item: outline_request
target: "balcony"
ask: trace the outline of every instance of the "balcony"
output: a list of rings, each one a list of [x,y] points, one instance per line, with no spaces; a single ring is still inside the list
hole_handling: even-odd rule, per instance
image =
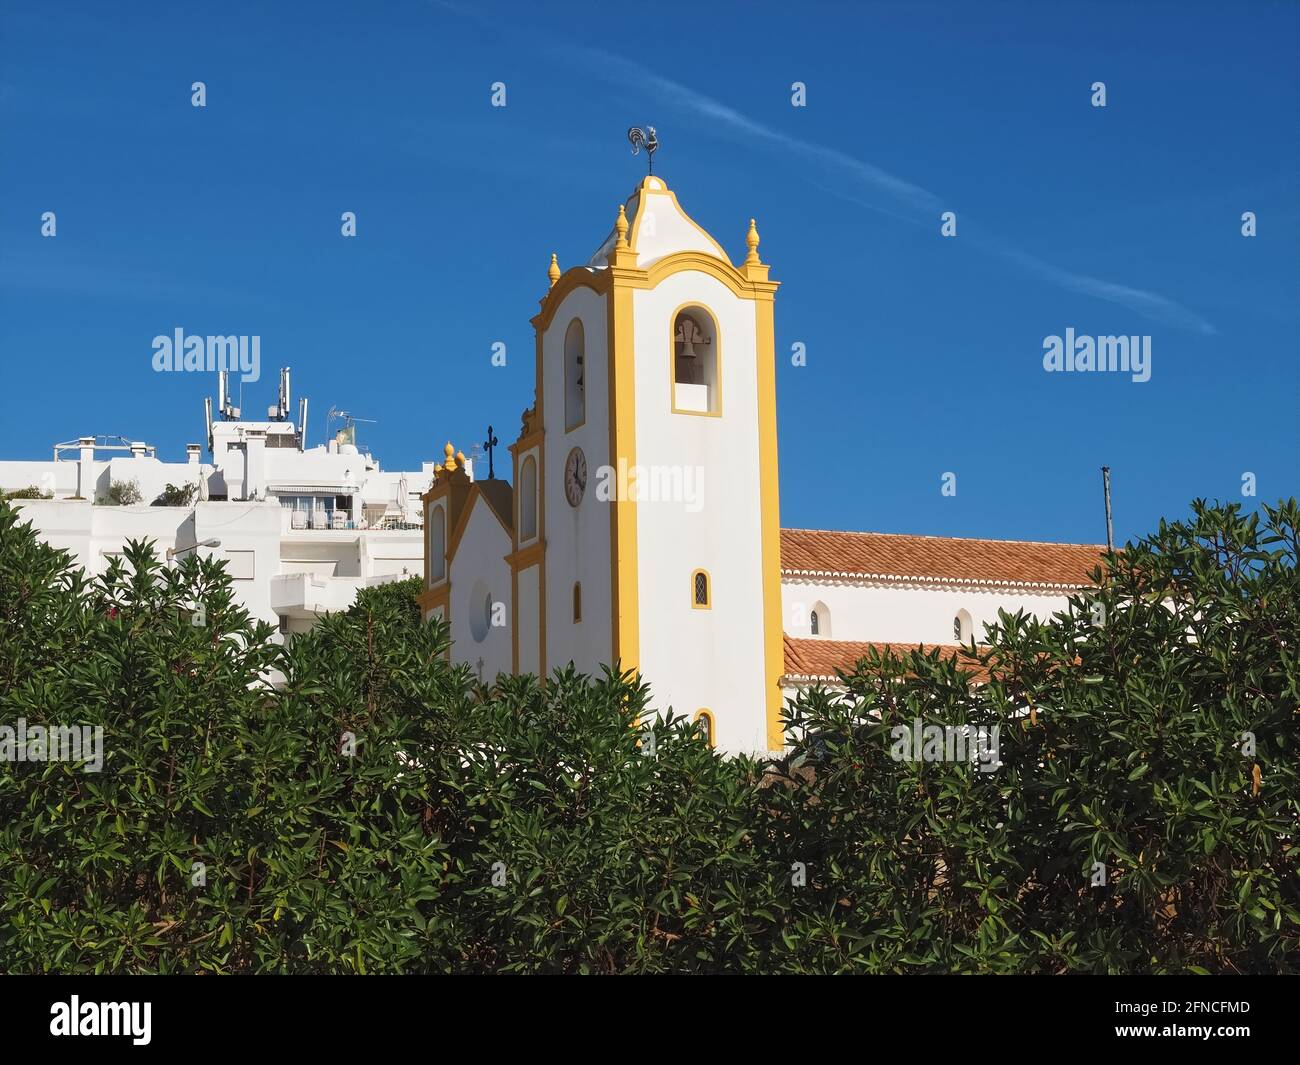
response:
[[[364,522],[355,522],[348,511],[339,509],[331,511],[319,510],[312,511],[292,510],[286,507],[285,511],[288,516],[287,529],[294,531],[314,530],[319,531],[342,531],[362,529],[366,527]]]
[[[367,583],[363,578],[318,577],[304,572],[272,576],[270,592],[271,607],[278,614],[290,617],[314,617],[329,612],[339,612],[348,609],[355,599],[357,591]]]

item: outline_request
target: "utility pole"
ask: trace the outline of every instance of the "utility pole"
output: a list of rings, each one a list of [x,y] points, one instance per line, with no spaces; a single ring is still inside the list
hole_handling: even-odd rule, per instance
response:
[[[1108,551],[1113,551],[1113,535],[1111,501],[1110,484],[1110,470],[1108,466],[1101,467],[1103,483],[1106,525],[1106,539]]]

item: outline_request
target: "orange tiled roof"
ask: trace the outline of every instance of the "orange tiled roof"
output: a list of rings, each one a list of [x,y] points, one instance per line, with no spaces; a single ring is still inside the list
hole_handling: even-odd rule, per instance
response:
[[[956,645],[923,645],[912,643],[893,643],[833,640],[814,638],[796,638],[784,634],[784,667],[786,677],[792,680],[838,680],[836,669],[851,672],[855,663],[873,648],[881,652],[891,648],[897,656],[922,646],[926,651],[933,651],[936,646],[947,656],[969,655],[969,649]],[[968,657],[962,657],[959,664],[978,682],[985,682],[988,678],[986,669]]]
[[[1075,587],[1091,584],[1088,573],[1100,563],[1104,546],[1092,545],[958,538],[861,532],[783,529],[781,533],[781,565],[783,575],[854,577],[892,582],[947,582],[1003,585]]]

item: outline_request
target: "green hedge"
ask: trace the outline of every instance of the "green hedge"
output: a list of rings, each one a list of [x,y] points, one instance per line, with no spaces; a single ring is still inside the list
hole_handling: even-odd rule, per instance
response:
[[[1097,591],[1047,623],[1004,615],[977,652],[989,683],[972,688],[959,665],[931,654],[864,659],[839,692],[812,690],[787,709],[797,748],[780,764],[717,756],[684,718],[654,718],[650,691],[632,676],[505,678],[490,688],[446,661],[446,629],[420,621],[411,582],[362,591],[355,606],[281,648],[234,603],[224,569],[193,556],[164,567],[148,546],[133,544],[102,578],[90,582],[0,503],[0,723],[102,724],[106,746],[101,773],[65,762],[0,762],[0,970],[11,972],[1290,972],[1300,969],[1300,885],[1297,881],[1300,595],[1296,580],[1297,506],[1292,500],[1258,517],[1206,505],[1115,556]],[[966,761],[895,761],[891,729],[910,722],[998,727],[1000,766],[988,773]]]

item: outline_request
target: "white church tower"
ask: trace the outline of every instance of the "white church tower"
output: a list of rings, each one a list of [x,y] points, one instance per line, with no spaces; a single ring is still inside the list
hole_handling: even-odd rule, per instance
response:
[[[536,331],[536,397],[514,446],[514,530],[507,560],[513,605],[512,666],[518,672],[546,673],[571,661],[583,672],[617,661],[624,670],[638,669],[652,687],[653,705],[703,720],[719,749],[758,752],[782,748],[780,679],[783,669],[773,303],[777,286],[758,257],[758,233],[751,219],[746,260],[735,267],[717,242],[688,216],[661,177],[648,176],[620,209],[614,230],[589,262],[561,273],[553,255],[549,290],[533,323]]]

